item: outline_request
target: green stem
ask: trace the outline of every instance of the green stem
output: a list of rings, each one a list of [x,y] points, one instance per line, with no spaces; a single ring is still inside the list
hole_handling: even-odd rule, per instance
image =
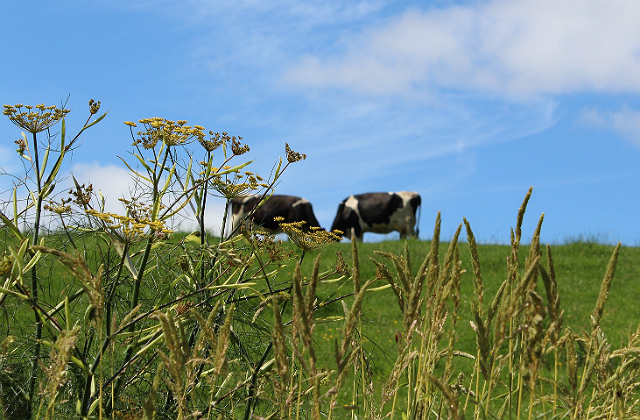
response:
[[[153,242],[153,236],[149,236],[140,267],[138,271],[138,275],[134,282],[134,288],[130,309],[132,312],[138,304],[140,287],[151,250]],[[107,416],[111,415],[112,406],[111,405],[111,401],[117,400],[118,395],[121,389],[123,378],[122,376],[118,378],[113,391],[113,395],[105,411]],[[127,349],[123,361],[123,365],[127,365],[133,355],[135,348],[133,342]],[[135,324],[133,323],[128,327],[128,332],[133,332],[135,329]]]
[[[31,412],[35,395],[37,374],[40,357],[40,350],[42,334],[42,319],[37,308],[38,298],[38,282],[36,265],[31,270],[31,297],[34,303],[34,312],[36,327],[36,331],[34,353],[31,366],[29,384],[29,412]],[[36,177],[37,186],[36,203],[36,210],[32,240],[33,245],[37,244],[39,240],[39,234],[42,204],[42,183],[40,173],[37,138],[36,133],[33,133],[33,143],[34,169]]]
[[[82,399],[81,412],[86,416],[89,410],[91,402],[91,386],[95,372],[101,361],[102,356],[107,349],[110,342],[111,330],[111,317],[112,303],[115,293],[129,249],[129,243],[125,243],[122,258],[115,278],[105,301],[105,316],[106,334],[100,351],[90,368],[89,373],[85,379],[85,386]]]
[[[130,307],[131,312],[138,306],[139,298],[140,288],[149,258],[154,239],[153,233],[148,237],[147,242],[138,271],[137,277],[134,281],[134,288]],[[152,174],[153,184],[153,203],[155,207],[156,201],[162,199],[159,190],[159,184],[161,176],[170,153],[170,147],[166,146],[167,148],[164,153],[162,163],[158,165],[158,159],[155,159],[155,163],[154,170]],[[113,408],[112,402],[116,400],[122,387],[123,378],[121,375],[114,386],[113,393],[105,410],[105,415],[110,416]],[[135,349],[133,342],[127,349],[123,361],[122,366],[127,365],[133,356]],[[131,323],[127,331],[132,333],[135,329],[135,323]]]
[[[273,346],[273,340],[272,338],[269,344],[262,355],[261,359],[259,361],[255,366],[253,371],[248,394],[247,403],[244,415],[243,420],[249,420],[253,411],[254,406],[256,402],[255,388],[257,383],[258,375],[270,352]],[[287,299],[284,303],[280,311],[281,315],[283,314],[289,301]],[[299,263],[301,265],[304,259],[305,251],[303,250]],[[293,281],[288,290],[288,294],[290,294],[293,287]]]

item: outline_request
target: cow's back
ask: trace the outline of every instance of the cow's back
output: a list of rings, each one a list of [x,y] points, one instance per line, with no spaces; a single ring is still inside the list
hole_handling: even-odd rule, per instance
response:
[[[280,223],[291,223],[305,221],[304,230],[312,226],[320,226],[313,212],[311,204],[308,200],[300,197],[285,195],[273,195],[260,206],[256,208],[262,199],[257,196],[252,196],[244,198],[238,214],[234,208],[234,226],[246,217],[252,212],[250,219],[254,225],[258,225],[273,233],[281,232]],[[274,221],[275,217],[283,218],[283,221]]]
[[[365,232],[370,232],[386,234],[397,230],[402,237],[416,234],[414,227],[416,223],[415,213],[422,201],[418,193],[402,191],[395,193],[391,192],[367,193],[352,195],[341,202],[332,226],[332,230],[338,229],[344,231],[347,237],[352,227],[357,238],[361,238]]]

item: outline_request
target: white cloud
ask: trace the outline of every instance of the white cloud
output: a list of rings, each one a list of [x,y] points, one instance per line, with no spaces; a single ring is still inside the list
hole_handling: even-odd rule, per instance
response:
[[[130,191],[133,186],[130,172],[125,168],[114,165],[101,165],[97,163],[78,163],[73,165],[71,172],[79,183],[87,185],[92,184],[95,192],[104,195],[106,205],[105,210],[111,212],[122,213],[123,208],[118,199],[130,197]],[[68,180],[71,186],[72,180]]]
[[[583,111],[580,121],[588,125],[609,129],[619,133],[624,138],[636,147],[640,148],[640,110],[632,109],[624,105],[620,110],[616,111],[603,112],[595,109],[587,109]]]
[[[412,9],[380,25],[370,27],[343,41],[348,46],[343,54],[309,54],[301,56],[285,76],[286,81],[300,85],[322,87],[330,86],[371,93],[407,93],[418,87],[428,88],[468,89],[511,97],[520,97],[541,94],[559,94],[583,91],[605,92],[640,91],[640,80],[637,76],[640,70],[640,26],[636,23],[640,12],[640,2],[633,0],[611,2],[607,0],[496,0],[469,5],[448,7],[424,11]]]
[[[73,165],[71,172],[80,184],[92,184],[95,192],[100,192],[105,198],[105,211],[122,214],[124,210],[119,198],[130,198],[134,187],[131,177],[131,173],[125,168],[114,165],[101,165],[97,163],[80,163]],[[216,234],[221,231],[224,212],[225,202],[209,197],[207,203],[207,210],[205,214],[205,227]],[[171,221],[170,225],[172,229],[188,231],[196,229],[197,224],[188,205],[182,212]],[[69,188],[73,181],[69,179],[65,188]]]

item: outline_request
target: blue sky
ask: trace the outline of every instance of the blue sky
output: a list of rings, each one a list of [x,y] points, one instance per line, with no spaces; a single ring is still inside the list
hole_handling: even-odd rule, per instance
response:
[[[448,239],[466,216],[480,243],[507,242],[520,204],[530,185],[534,190],[523,229],[529,239],[541,213],[545,213],[542,240],[553,244],[580,236],[640,247],[640,24],[640,1],[574,0],[399,1],[284,0],[84,1],[4,1],[0,6],[0,98],[3,104],[60,104],[68,99],[70,128],[84,120],[89,99],[100,100],[108,118],[86,133],[67,170],[101,190],[112,201],[126,193],[126,172],[117,156],[126,157],[132,141],[124,122],[155,116],[192,123],[242,136],[251,147],[252,170],[267,175],[284,150],[285,141],[309,158],[291,167],[275,192],[309,198],[322,225],[330,226],[339,202],[353,192],[413,190],[422,194],[421,237],[430,238],[437,211],[442,211],[442,235]],[[21,133],[4,117],[0,121],[0,166],[9,171],[18,169],[13,145]],[[211,208],[212,221],[221,212],[219,199]]]

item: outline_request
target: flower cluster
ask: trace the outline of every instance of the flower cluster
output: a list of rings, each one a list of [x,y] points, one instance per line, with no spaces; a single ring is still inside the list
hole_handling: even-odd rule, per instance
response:
[[[71,110],[57,108],[56,106],[47,106],[40,104],[35,106],[19,104],[14,105],[4,105],[4,109],[3,114],[7,116],[15,125],[30,133],[35,134],[46,130],[65,117]]]
[[[92,98],[89,102],[90,111],[91,115],[95,115],[99,111],[101,104],[101,102],[100,101],[96,101],[93,99]]]
[[[152,221],[147,218],[139,219],[129,216],[125,216],[107,212],[99,212],[93,209],[87,209],[85,213],[102,221],[107,230],[124,242],[128,243],[132,243],[152,235],[158,236],[173,233],[173,231],[167,229],[163,221]]]
[[[56,203],[55,201],[51,201],[47,204],[44,205],[44,209],[55,213],[59,215],[66,213],[71,213],[71,206],[67,205],[74,199],[68,198],[63,198],[60,203]]]
[[[288,163],[292,163],[306,159],[306,154],[303,154],[293,151],[290,147],[288,143],[285,143],[285,150]]]
[[[224,179],[221,177],[215,177],[212,181],[212,187],[222,195],[225,199],[231,199],[251,193],[261,188],[268,188],[269,186],[262,177],[246,170],[244,173],[237,171],[232,179]],[[231,168],[226,166],[221,169],[224,170]]]
[[[262,250],[265,254],[269,255],[269,260],[273,262],[288,261],[297,257],[294,251],[288,249],[283,246],[283,242],[272,234],[258,230],[255,234],[250,237],[256,248]]]
[[[14,257],[10,254],[6,254],[6,252],[0,261],[0,277],[9,274],[12,270],[14,262]]]
[[[304,251],[308,251],[318,249],[341,240],[340,236],[332,232],[327,231],[319,227],[310,227],[307,231],[303,230],[303,226],[307,223],[304,221],[299,222],[285,223],[280,223],[280,227],[282,230],[294,244]],[[275,217],[274,221],[282,221],[285,219],[281,217]]]
[[[90,184],[86,187],[84,183],[81,185],[76,185],[76,189],[70,189],[69,194],[73,196],[72,201],[79,206],[83,207],[88,206],[90,202],[93,195],[93,186],[94,185]]]
[[[196,125],[192,126],[186,125],[187,121],[183,120],[173,121],[157,117],[153,118],[140,119],[139,123],[143,125],[144,130],[137,132],[139,138],[134,141],[133,146],[141,144],[146,149],[152,149],[160,142],[168,146],[172,146],[186,143],[196,137],[201,143],[205,137],[204,128]],[[131,127],[137,127],[136,123],[127,121],[125,124]]]

